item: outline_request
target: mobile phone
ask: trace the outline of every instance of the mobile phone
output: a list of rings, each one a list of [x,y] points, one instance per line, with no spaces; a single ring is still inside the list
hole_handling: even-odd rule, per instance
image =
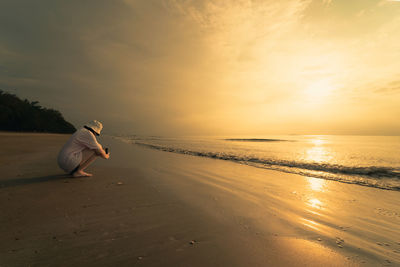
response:
[[[107,148],[105,148],[106,155],[107,154],[109,153],[109,149]]]

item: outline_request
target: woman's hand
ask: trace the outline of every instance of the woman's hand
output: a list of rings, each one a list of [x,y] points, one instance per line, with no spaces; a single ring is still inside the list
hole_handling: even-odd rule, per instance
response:
[[[96,154],[97,154],[102,157],[102,158],[107,159],[110,157],[110,153],[107,154],[105,150],[102,148],[98,150],[96,150]]]

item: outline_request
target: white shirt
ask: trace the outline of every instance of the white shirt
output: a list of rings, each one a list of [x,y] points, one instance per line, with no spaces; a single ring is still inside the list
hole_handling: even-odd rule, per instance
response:
[[[69,173],[73,171],[80,164],[82,160],[82,151],[85,149],[97,150],[102,149],[102,146],[98,143],[94,134],[90,131],[84,128],[81,128],[74,133],[63,147],[60,152],[58,156],[58,164],[60,168]]]

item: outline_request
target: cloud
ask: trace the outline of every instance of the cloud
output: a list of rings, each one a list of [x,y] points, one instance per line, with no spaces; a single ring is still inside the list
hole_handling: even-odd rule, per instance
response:
[[[39,2],[6,0],[0,2],[0,88],[13,91],[21,96],[40,101],[43,105],[60,109],[66,117],[77,125],[94,118],[105,121],[106,128],[121,131],[157,134],[233,132],[237,130],[265,132],[275,129],[292,132],[291,125],[301,121],[309,131],[319,130],[319,117],[334,124],[342,116],[352,117],[351,125],[385,101],[374,101],[374,96],[384,97],[384,89],[380,94],[378,88],[391,88],[393,99],[397,99],[397,86],[390,83],[397,81],[400,58],[398,47],[400,32],[397,5],[358,2],[351,6],[345,1],[284,0],[280,1],[223,0],[219,1],[201,0],[137,0],[43,1]],[[363,9],[369,15],[357,16]],[[395,105],[394,101],[386,105],[392,109]]]
[[[391,95],[399,93],[400,93],[400,80],[394,80],[384,85],[380,84],[376,84],[374,85],[376,89],[373,91],[380,94]]]

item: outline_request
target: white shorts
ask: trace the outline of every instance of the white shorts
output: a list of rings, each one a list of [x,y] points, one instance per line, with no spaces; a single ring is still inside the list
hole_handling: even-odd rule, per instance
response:
[[[58,164],[62,170],[63,169],[65,172],[73,174],[72,173],[73,171],[78,168],[80,164],[88,159],[95,153],[95,151],[90,149],[85,149],[81,152],[79,152],[71,154],[67,156],[65,156],[59,155],[58,160]]]
[[[59,167],[65,171],[65,172],[70,173],[77,168],[82,161],[82,152],[78,152],[78,153],[71,154],[67,156],[62,157],[64,156],[59,155],[58,159],[58,163]]]

